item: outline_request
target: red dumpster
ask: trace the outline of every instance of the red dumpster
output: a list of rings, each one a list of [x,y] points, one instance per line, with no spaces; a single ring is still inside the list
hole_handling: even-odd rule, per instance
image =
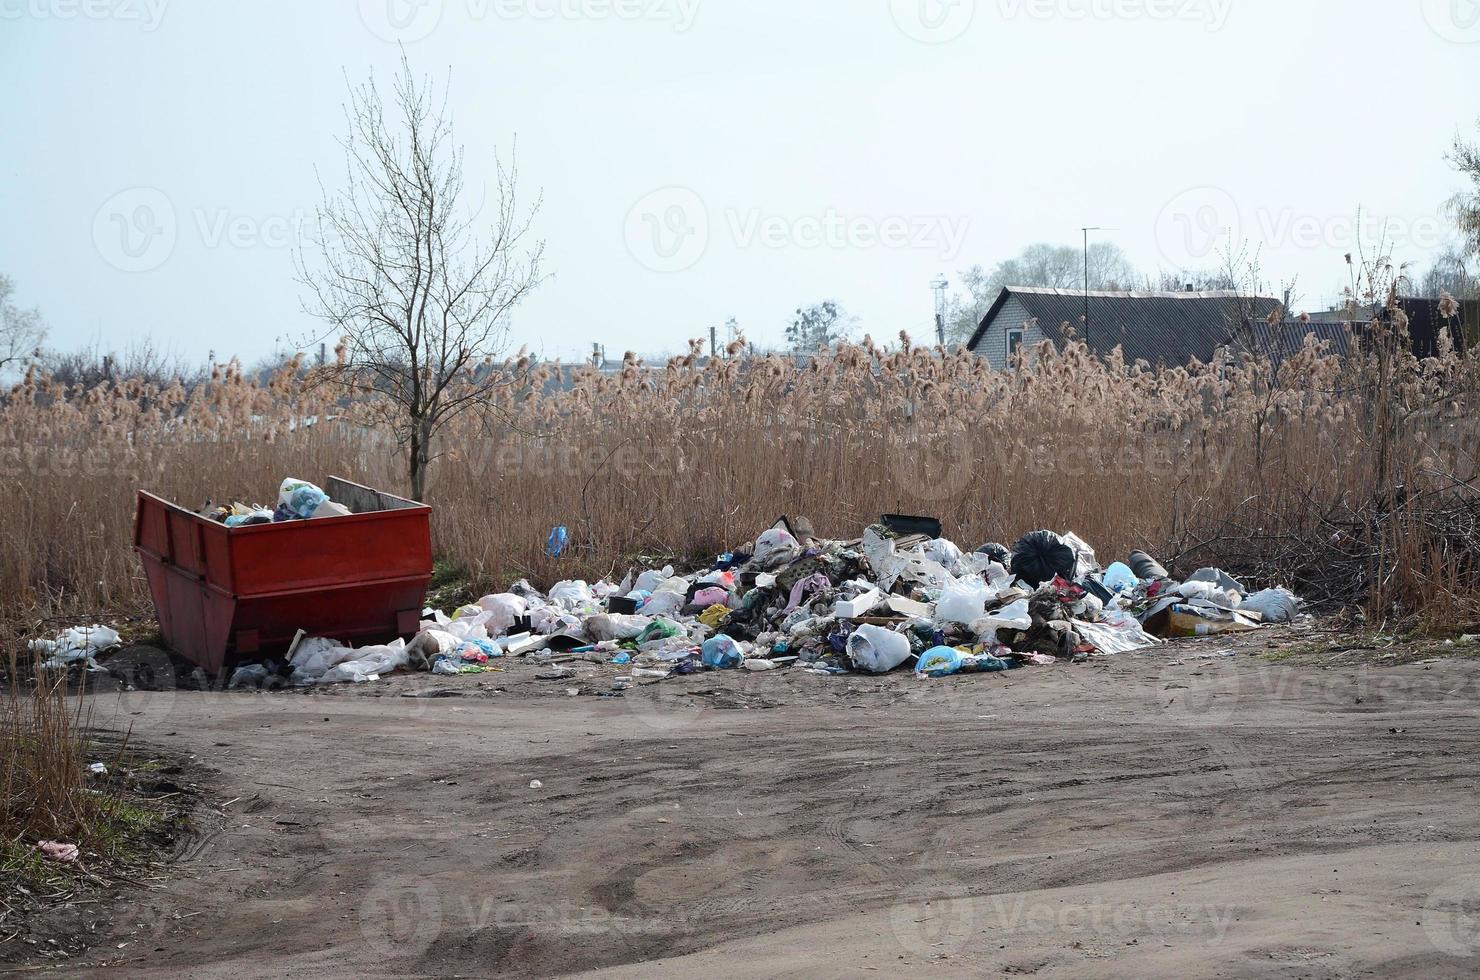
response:
[[[382,642],[416,633],[433,567],[429,507],[332,477],[323,487],[330,497],[350,509],[351,515],[230,528],[145,492],[139,492],[134,543],[145,569],[165,643],[183,657],[214,674],[246,657],[285,653],[299,629],[352,644]]]

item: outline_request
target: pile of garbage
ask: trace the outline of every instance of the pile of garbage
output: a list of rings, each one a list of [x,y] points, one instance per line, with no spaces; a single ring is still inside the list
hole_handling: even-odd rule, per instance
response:
[[[261,505],[236,502],[228,506],[219,506],[208,503],[199,515],[230,527],[239,527],[332,517],[348,516],[352,513],[349,508],[332,500],[326,492],[314,484],[307,481],[290,478],[283,480],[279,490],[276,508],[268,508]]]
[[[1205,569],[1180,582],[1144,552],[1102,569],[1093,549],[1077,536],[1043,530],[1026,535],[1011,549],[990,543],[969,554],[941,535],[938,521],[890,515],[851,542],[817,539],[806,519],[782,519],[759,535],[746,551],[721,555],[707,568],[681,575],[671,567],[629,573],[622,583],[563,580],[544,594],[525,581],[449,614],[430,610],[412,642],[356,650],[321,637],[299,643],[282,667],[293,686],[370,681],[402,668],[452,675],[486,672],[508,658],[537,658],[552,667],[550,680],[564,675],[557,662],[579,658],[618,666],[634,680],[659,679],[702,671],[795,669],[818,675],[881,674],[907,669],[924,678],[999,671],[1119,654],[1158,645],[1168,638],[1235,632],[1294,620],[1301,602],[1285,589],[1249,594],[1242,584],[1217,569]],[[253,666],[240,680],[260,683],[268,668]]]

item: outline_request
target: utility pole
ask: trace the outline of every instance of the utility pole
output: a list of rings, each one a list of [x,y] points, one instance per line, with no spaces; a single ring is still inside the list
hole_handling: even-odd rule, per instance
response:
[[[1083,318],[1084,326],[1084,339],[1086,346],[1090,345],[1089,261],[1089,232],[1103,230],[1098,227],[1084,227],[1083,231],[1084,237],[1084,263],[1083,296],[1084,308]]]
[[[931,283],[931,287],[935,294],[935,324],[938,344],[943,350],[946,343],[945,330],[946,294],[949,284],[945,276],[941,274]]]
[[[709,331],[710,335],[711,355],[710,353],[711,358],[717,357],[717,327],[711,326]]]

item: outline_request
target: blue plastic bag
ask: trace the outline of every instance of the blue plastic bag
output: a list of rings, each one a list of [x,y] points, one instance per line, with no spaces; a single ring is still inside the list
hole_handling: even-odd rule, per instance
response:
[[[737,641],[727,635],[721,635],[710,638],[703,644],[701,656],[702,663],[707,667],[720,670],[733,669],[740,667],[744,659],[744,654]]]
[[[553,528],[547,540],[545,551],[549,557],[558,558],[565,549],[568,541],[568,530],[564,525]]]
[[[275,512],[275,521],[278,514],[285,514],[287,519],[310,519],[317,509],[329,500],[328,494],[315,485],[306,481],[289,478],[284,480],[280,486],[278,506]]]
[[[988,654],[971,655],[947,646],[937,646],[920,655],[916,672],[933,678],[941,678],[957,674],[985,673],[1005,671],[1014,668],[1013,662]]]
[[[947,646],[937,646],[927,651],[919,656],[916,672],[934,678],[946,677],[959,672],[967,656],[960,651]]]
[[[986,673],[1007,671],[1015,667],[1016,663],[987,654],[964,656],[959,668],[959,673],[967,674],[972,673]]]
[[[1138,580],[1131,568],[1123,563],[1115,562],[1105,572],[1102,579],[1103,586],[1113,593],[1120,593],[1129,591],[1135,588]]]

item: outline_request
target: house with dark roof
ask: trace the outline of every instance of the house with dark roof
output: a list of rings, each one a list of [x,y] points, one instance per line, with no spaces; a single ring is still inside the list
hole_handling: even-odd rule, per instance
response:
[[[1029,287],[1007,287],[999,294],[968,344],[969,349],[985,358],[996,368],[1006,368],[1016,350],[1050,340],[1061,349],[1071,340],[1082,340],[1099,355],[1122,347],[1127,360],[1181,366],[1195,359],[1206,363],[1238,336],[1240,324],[1270,319],[1281,307],[1280,299],[1247,296],[1231,291],[1196,292],[1090,291]],[[1088,322],[1084,321],[1088,299]]]

